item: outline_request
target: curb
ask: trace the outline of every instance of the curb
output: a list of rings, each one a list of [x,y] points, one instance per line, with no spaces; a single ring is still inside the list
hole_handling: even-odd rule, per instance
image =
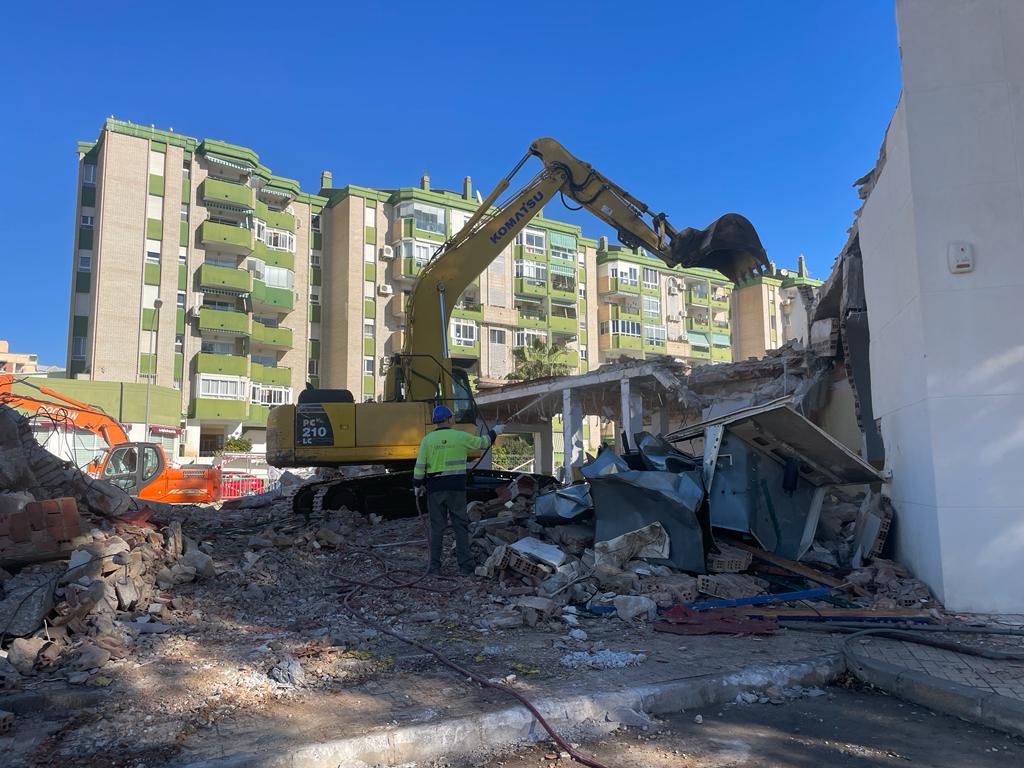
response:
[[[923,673],[847,652],[846,665],[849,672],[863,682],[871,684],[895,696],[930,709],[1016,736],[1024,736],[1024,702],[989,691],[962,685]]]
[[[383,731],[289,748],[283,751],[254,752],[191,762],[183,768],[236,768],[255,766],[262,768],[336,768],[340,765],[396,765],[425,762],[445,757],[464,756],[495,750],[514,744],[545,740],[549,737],[527,710],[517,705],[499,711]],[[593,723],[618,722],[635,722],[639,713],[666,714],[688,709],[715,706],[733,701],[738,693],[770,686],[827,685],[846,669],[841,653],[796,662],[753,667],[732,672],[697,676],[620,690],[581,695],[538,699],[533,702],[553,727],[564,733]]]

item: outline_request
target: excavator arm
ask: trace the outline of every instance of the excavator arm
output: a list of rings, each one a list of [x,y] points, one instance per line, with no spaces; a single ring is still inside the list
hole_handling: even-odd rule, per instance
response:
[[[443,399],[458,403],[468,398],[465,381],[452,371],[448,353],[448,326],[453,305],[463,292],[559,192],[615,228],[621,242],[630,247],[643,247],[672,267],[704,267],[718,271],[734,282],[768,268],[767,256],[751,223],[739,214],[726,214],[703,230],[673,228],[663,213],[652,214],[647,205],[577,158],[551,138],[537,139],[509,175],[502,180],[458,233],[446,242],[422,271],[407,308],[409,329],[402,354],[395,357],[388,371],[384,399],[424,401]],[[492,208],[509,187],[514,176],[531,156],[540,159],[544,167],[535,177],[497,209]]]
[[[47,398],[13,393],[14,377],[8,374],[0,375],[0,403],[17,408],[21,408],[45,415],[59,422],[67,421],[79,428],[87,430],[101,436],[109,447],[130,441],[122,425],[115,419],[100,409],[69,397],[44,386],[37,386],[24,380],[20,382],[34,389]]]

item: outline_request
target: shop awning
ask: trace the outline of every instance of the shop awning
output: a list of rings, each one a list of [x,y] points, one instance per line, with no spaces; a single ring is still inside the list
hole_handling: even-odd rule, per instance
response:
[[[702,347],[710,349],[710,344],[706,334],[690,331],[687,334],[687,339],[691,345],[691,346]]]

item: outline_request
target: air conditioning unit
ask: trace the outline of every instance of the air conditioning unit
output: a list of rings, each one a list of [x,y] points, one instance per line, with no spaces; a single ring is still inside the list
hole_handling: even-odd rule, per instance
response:
[[[378,287],[378,291],[379,295],[385,296],[389,296],[393,294],[393,287],[389,284],[380,284]]]
[[[385,260],[390,260],[394,258],[394,248],[389,245],[385,245],[380,248],[379,253],[380,259]]]

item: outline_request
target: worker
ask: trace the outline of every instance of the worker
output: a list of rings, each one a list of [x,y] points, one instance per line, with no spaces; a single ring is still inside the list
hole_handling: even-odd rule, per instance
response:
[[[454,532],[459,569],[463,575],[472,575],[475,570],[469,543],[467,504],[466,500],[467,454],[471,451],[485,451],[504,429],[502,425],[496,425],[486,434],[476,436],[451,428],[452,412],[446,405],[438,405],[432,411],[432,421],[437,427],[425,436],[420,444],[413,479],[415,494],[421,498],[426,497],[429,518],[430,546],[428,573],[439,573],[441,569],[442,548],[444,532],[450,520]]]

